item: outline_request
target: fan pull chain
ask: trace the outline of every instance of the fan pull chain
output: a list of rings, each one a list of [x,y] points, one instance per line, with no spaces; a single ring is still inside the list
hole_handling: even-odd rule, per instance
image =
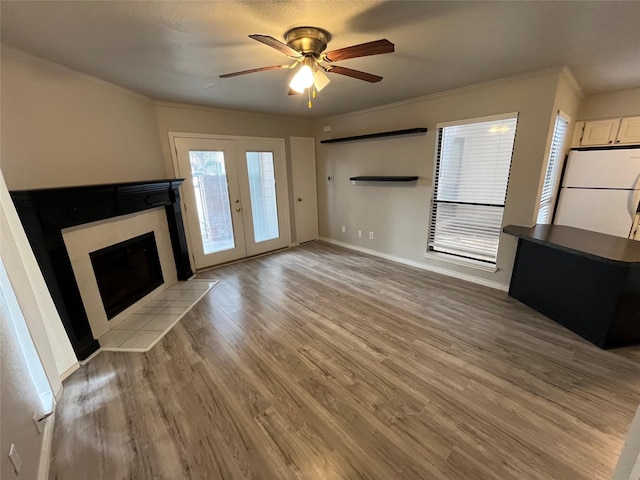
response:
[[[312,108],[311,93],[311,89],[307,89],[308,93],[308,108],[310,109]]]

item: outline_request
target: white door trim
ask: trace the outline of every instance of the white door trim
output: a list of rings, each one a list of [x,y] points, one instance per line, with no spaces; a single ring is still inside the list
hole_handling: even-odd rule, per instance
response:
[[[286,155],[285,138],[230,135],[214,134],[207,134],[183,132],[168,132],[174,177],[180,177],[179,172],[178,155],[175,141],[177,138],[192,139],[225,140],[231,140],[251,142],[252,141],[273,141],[278,142],[281,156],[285,167],[280,176],[280,181],[284,181],[287,193],[284,197],[285,207],[279,214],[284,221],[287,247],[291,247],[291,227],[289,193],[289,180],[287,170],[288,161]],[[188,222],[185,221],[185,230],[187,243],[190,250],[189,258],[191,267],[194,272],[196,271],[195,260],[193,254],[193,244],[194,233],[189,230]],[[184,202],[184,195],[181,195],[181,200],[180,205],[183,214],[183,218],[186,218],[186,208]],[[194,234],[199,236],[199,231]]]

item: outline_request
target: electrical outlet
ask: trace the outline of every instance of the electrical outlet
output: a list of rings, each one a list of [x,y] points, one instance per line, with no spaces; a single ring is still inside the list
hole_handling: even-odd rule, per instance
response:
[[[374,233],[373,232],[369,232],[369,239],[371,239],[371,241],[374,237]]]
[[[39,434],[42,434],[46,425],[47,418],[53,414],[53,411],[44,414],[40,413],[35,409],[33,416],[33,420],[36,428]]]
[[[346,233],[346,227],[343,225],[341,228],[341,230],[343,234]]]
[[[358,230],[358,237],[362,237],[362,231],[360,230]]]
[[[21,461],[20,457],[17,452],[15,445],[16,444],[11,444],[9,452],[9,459],[12,465],[13,465],[14,471],[16,475],[19,475],[21,467]]]
[[[39,415],[37,410],[35,410],[33,415],[33,419],[36,429],[40,435],[41,434],[42,434],[44,429],[44,425],[45,421],[44,420],[40,421],[39,420],[40,415]]]

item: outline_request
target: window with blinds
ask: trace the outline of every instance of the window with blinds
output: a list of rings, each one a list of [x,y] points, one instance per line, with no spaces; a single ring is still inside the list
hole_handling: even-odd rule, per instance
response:
[[[497,256],[517,122],[517,113],[508,116],[494,117],[439,127],[438,149],[436,161],[434,193],[430,222],[428,250],[480,261],[495,265]]]
[[[568,121],[559,114],[556,118],[550,150],[549,157],[540,200],[538,214],[536,224],[546,224],[551,222],[558,187],[559,174],[561,169],[563,145],[567,130],[568,125]]]

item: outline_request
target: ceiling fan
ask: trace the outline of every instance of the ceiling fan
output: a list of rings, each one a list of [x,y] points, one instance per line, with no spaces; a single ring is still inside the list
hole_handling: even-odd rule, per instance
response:
[[[323,89],[330,81],[325,72],[343,75],[372,83],[380,82],[383,77],[333,64],[335,62],[360,57],[394,52],[394,44],[386,39],[378,40],[325,52],[327,45],[331,39],[330,33],[323,29],[314,27],[297,27],[285,32],[285,44],[271,36],[255,34],[249,37],[275,49],[291,58],[294,63],[262,67],[220,75],[222,79],[251,73],[281,69],[294,69],[299,67],[289,85],[289,95],[301,94],[307,91],[309,98],[309,108],[312,108],[311,97],[315,98],[317,93]]]

